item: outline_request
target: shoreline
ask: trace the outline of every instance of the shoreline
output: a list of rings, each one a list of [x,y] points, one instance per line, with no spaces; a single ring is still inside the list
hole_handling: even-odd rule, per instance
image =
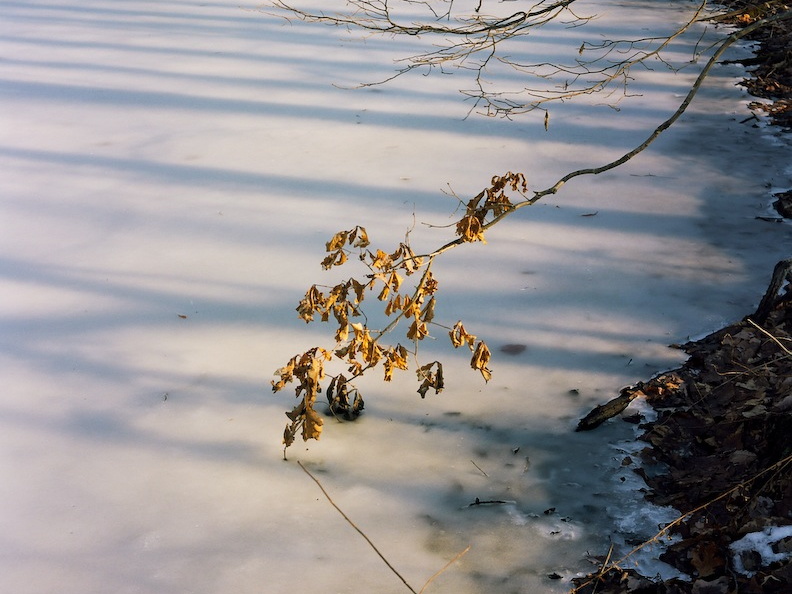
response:
[[[598,571],[573,581],[573,594],[712,594],[785,592],[792,581],[792,283],[783,278],[792,275],[792,259],[776,265],[780,278],[774,277],[758,311],[699,340],[676,346],[690,356],[681,367],[630,387],[630,395],[643,396],[658,416],[653,422],[642,422],[639,440],[647,443],[641,454],[643,466],[637,470],[648,486],[647,501],[679,510],[678,519],[663,528],[651,542],[674,536],[674,540],[658,558],[690,577],[686,580],[675,578],[663,581],[627,568],[630,561],[601,566]],[[758,44],[752,57],[737,62],[746,66],[746,77],[740,84],[758,99],[748,104],[759,122],[758,111],[770,125],[792,133],[792,21],[786,20],[756,32],[748,38]],[[758,7],[742,0],[725,0],[721,3],[734,11],[723,21],[738,27],[749,25],[760,18],[789,8],[779,3],[768,3]],[[792,218],[792,190],[773,194],[777,222]]]

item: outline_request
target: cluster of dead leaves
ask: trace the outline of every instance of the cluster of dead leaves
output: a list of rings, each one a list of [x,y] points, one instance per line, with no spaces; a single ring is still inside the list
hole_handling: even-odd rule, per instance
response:
[[[317,396],[321,391],[321,382],[325,375],[324,368],[324,363],[331,358],[331,354],[323,349],[316,347],[300,355],[293,356],[284,367],[277,370],[276,374],[281,379],[272,382],[272,391],[279,391],[288,383],[296,382],[296,396],[301,400],[291,411],[286,413],[291,422],[285,427],[283,441],[286,447],[292,444],[298,431],[302,430],[302,436],[304,440],[320,438],[324,421],[314,408]]]
[[[508,172],[503,176],[494,176],[491,181],[491,186],[480,193],[466,204],[466,212],[456,225],[456,234],[465,242],[480,242],[485,243],[484,230],[493,219],[497,219],[503,216],[515,207],[506,194],[507,189],[524,195],[528,188],[524,174]]]
[[[364,408],[363,398],[352,381],[382,363],[384,381],[391,382],[395,370],[408,370],[410,355],[416,356],[418,343],[430,335],[430,326],[434,323],[437,291],[439,286],[430,269],[435,255],[417,256],[406,240],[392,252],[370,249],[370,240],[365,228],[357,226],[337,233],[325,245],[327,256],[320,262],[325,271],[346,264],[354,254],[367,271],[363,276],[352,277],[331,287],[312,285],[296,307],[297,315],[307,323],[317,320],[334,325],[335,346],[328,350],[315,347],[294,357],[275,373],[280,378],[272,383],[273,392],[278,392],[288,384],[295,383],[295,392],[300,401],[287,415],[290,421],[284,432],[284,443],[288,448],[300,432],[304,440],[320,438],[323,422],[315,408],[317,396],[322,390],[322,381],[328,382],[326,395],[331,413],[349,419],[357,417]],[[493,177],[490,186],[468,203],[465,214],[455,227],[461,242],[484,241],[483,231],[486,225],[509,212],[513,207],[506,191],[526,193],[527,185],[524,175],[510,173]],[[493,375],[489,365],[491,354],[487,345],[465,329],[460,320],[447,332],[453,348],[466,347],[471,351],[470,366],[488,382]],[[443,365],[438,361],[417,366],[418,392],[423,398],[430,389],[437,393],[444,389]],[[389,322],[385,329],[371,330],[362,303],[373,292]],[[411,350],[401,344],[386,345],[381,340],[402,321],[408,326],[404,337],[414,345]],[[324,364],[332,360],[345,364],[347,374],[326,375]],[[420,271],[415,283],[407,283],[405,279]]]

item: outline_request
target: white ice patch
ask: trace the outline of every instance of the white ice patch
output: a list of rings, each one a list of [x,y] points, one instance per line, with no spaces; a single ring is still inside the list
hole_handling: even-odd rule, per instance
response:
[[[679,512],[670,506],[660,506],[652,504],[643,497],[643,492],[648,488],[642,478],[634,472],[635,465],[621,465],[616,472],[615,489],[620,494],[618,506],[609,507],[615,529],[612,539],[615,549],[613,560],[617,560],[623,555],[630,553],[629,558],[621,566],[635,568],[639,573],[648,577],[659,577],[664,580],[675,578],[687,579],[686,576],[671,566],[659,560],[659,556],[668,545],[680,539],[664,533],[656,542],[652,542],[664,527],[679,517]],[[643,442],[636,440],[622,442],[610,446],[620,454],[617,459],[622,460],[628,457],[637,457],[644,446]],[[650,543],[636,550],[636,544],[641,542]]]
[[[729,547],[734,556],[733,560],[735,571],[746,576],[753,576],[755,572],[745,568],[744,560],[748,554],[757,553],[761,559],[761,566],[766,566],[774,562],[788,560],[792,556],[792,552],[775,552],[773,548],[774,544],[783,539],[792,537],[792,525],[780,527],[767,527],[761,531],[746,534],[743,538],[733,543]]]

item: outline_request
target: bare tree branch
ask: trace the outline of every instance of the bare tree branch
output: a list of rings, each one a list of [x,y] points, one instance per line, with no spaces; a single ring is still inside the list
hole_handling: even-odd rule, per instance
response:
[[[581,27],[598,17],[577,15],[573,10],[574,0],[540,0],[524,10],[503,13],[503,4],[483,0],[473,13],[455,9],[452,0],[423,1],[407,0],[347,0],[347,11],[330,13],[305,11],[283,0],[274,0],[273,4],[282,16],[369,33],[431,39],[435,49],[396,60],[397,71],[381,80],[360,83],[362,88],[386,83],[415,70],[450,72],[455,69],[474,72],[474,88],[460,91],[474,102],[471,111],[479,109],[488,115],[509,117],[539,108],[546,109],[545,104],[600,93],[610,97],[619,90],[625,97],[632,67],[657,62],[669,68],[675,68],[661,56],[671,43],[706,15],[718,14],[706,0],[702,0],[683,24],[667,35],[629,39],[606,40],[596,43],[583,43],[578,50],[578,57],[568,64],[541,62],[533,63],[511,57],[509,48],[530,33],[552,23],[561,23],[568,28]],[[522,88],[511,91],[500,89],[492,77],[501,68],[513,69],[526,81]]]

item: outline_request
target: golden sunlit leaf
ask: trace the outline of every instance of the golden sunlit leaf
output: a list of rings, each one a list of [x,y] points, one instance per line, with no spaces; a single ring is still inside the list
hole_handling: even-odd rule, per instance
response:
[[[278,382],[272,381],[272,388],[273,392],[276,392],[283,388],[285,385],[293,380],[293,375],[295,367],[298,361],[299,355],[296,355],[283,367],[275,371],[275,375],[280,376],[280,380]]]
[[[384,377],[384,381],[391,381],[394,370],[399,369],[404,370],[408,369],[407,352],[406,348],[401,345],[397,345],[397,347],[393,347],[386,350],[383,354],[385,359],[383,364],[385,373]]]
[[[477,336],[468,333],[465,329],[462,322],[458,321],[449,333],[449,336],[452,344],[456,349],[465,344],[472,350]]]
[[[337,233],[336,233],[330,241],[326,243],[326,252],[334,252],[342,249],[346,242],[349,235],[349,231],[342,231]]]
[[[421,287],[421,295],[433,295],[437,291],[438,287],[438,282],[434,278],[431,272],[427,272],[426,276],[423,283]]]
[[[323,295],[314,284],[306,293],[296,309],[300,318],[302,319],[307,323],[313,321],[313,314],[315,313],[324,307],[325,300]]]
[[[371,267],[382,270],[390,268],[392,263],[391,257],[386,253],[378,249],[376,254],[371,256],[372,260]]]
[[[362,248],[366,248],[370,244],[367,233],[365,227],[357,226],[350,234],[349,238],[349,242],[353,247]]]
[[[411,340],[421,340],[427,336],[428,332],[427,325],[423,322],[416,318],[412,323],[407,333],[407,338]]]
[[[346,301],[348,290],[348,284],[339,284],[332,288],[330,293],[321,306],[327,313],[331,308],[335,308],[337,302],[341,301],[342,302]],[[323,316],[323,321],[326,321],[326,316]]]
[[[326,257],[322,260],[321,265],[323,269],[327,270],[335,266],[339,266],[344,264],[348,259],[346,254],[342,249],[332,253]]]
[[[416,317],[420,315],[420,303],[414,300],[407,296],[404,296],[402,307],[402,311],[406,317]]]
[[[318,413],[312,408],[307,408],[305,412],[305,417],[302,434],[304,442],[310,439],[319,439],[321,435],[324,421]]]
[[[456,234],[466,242],[472,242],[481,241],[482,243],[486,243],[482,228],[482,222],[477,216],[470,214],[462,218],[456,225]]]
[[[397,295],[392,298],[386,306],[384,311],[387,316],[389,316],[393,313],[402,309],[402,295]]]
[[[324,367],[322,359],[312,356],[310,362],[310,364],[306,373],[307,378],[312,382],[311,388],[314,390],[318,387],[320,381],[324,376]]]
[[[403,279],[396,271],[392,271],[388,279],[387,283],[393,291],[398,291],[401,285]]]

